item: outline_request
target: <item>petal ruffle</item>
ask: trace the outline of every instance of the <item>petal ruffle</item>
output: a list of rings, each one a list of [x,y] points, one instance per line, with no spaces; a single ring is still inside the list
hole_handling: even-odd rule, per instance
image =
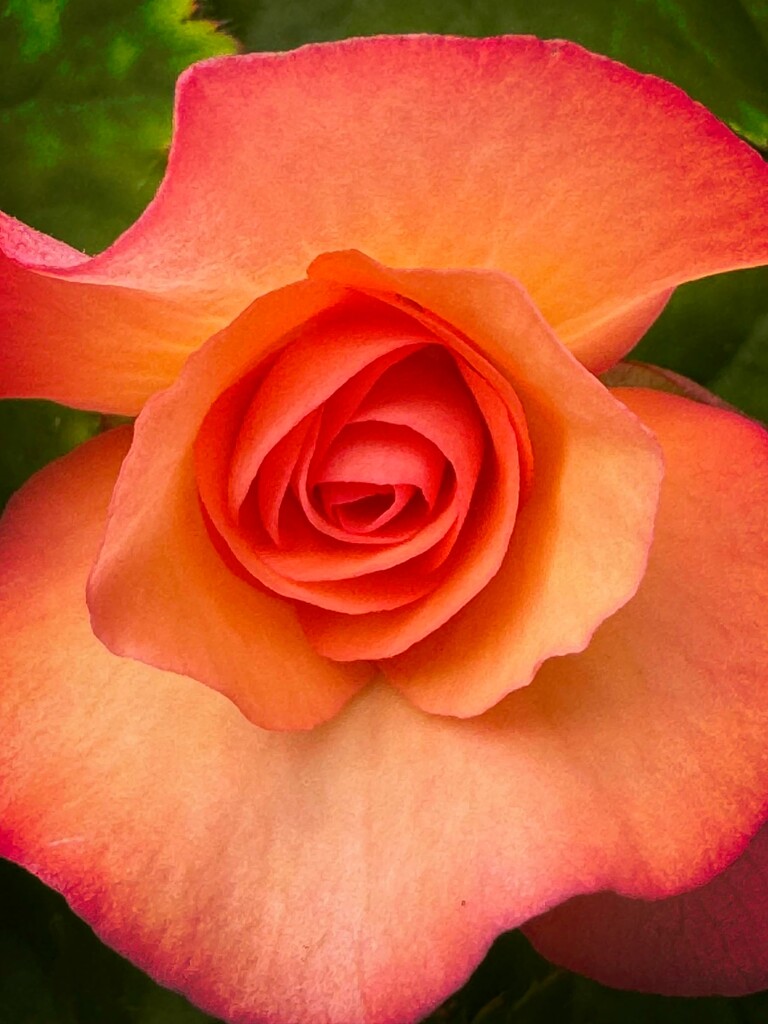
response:
[[[181,76],[176,105],[176,132],[166,179],[144,215],[107,251],[91,260],[5,217],[0,224],[0,317],[3,323],[0,369],[3,396],[40,397],[108,412],[135,414],[150,395],[171,383],[187,355],[259,295],[298,279],[319,252],[358,247],[391,266],[495,268],[520,279],[560,336],[586,365],[599,372],[627,352],[660,312],[673,286],[686,280],[768,261],[767,167],[757,154],[675,87],[568,44],[514,36],[482,40],[411,35],[308,46],[287,54],[257,54],[204,61]]]
[[[191,68],[180,80],[176,111],[176,134],[166,179],[154,202],[135,226],[90,265],[93,275],[130,287],[182,291],[193,307],[203,296],[229,319],[256,296],[297,279],[320,252],[357,247],[391,267],[492,268],[519,278],[561,338],[594,371],[602,370],[630,349],[660,311],[672,287],[686,280],[768,261],[768,169],[758,155],[676,87],[585,51],[573,43],[512,36],[480,40],[426,35],[361,39],[309,46],[287,54],[259,54],[210,60]]]
[[[251,720],[270,728],[306,729],[335,714],[374,672],[364,664],[344,666],[328,661],[310,648],[291,605],[255,586],[230,569],[214,546],[201,508],[194,471],[193,447],[196,433],[211,403],[210,388],[225,390],[289,330],[324,307],[337,290],[308,281],[266,297],[252,311],[258,322],[262,349],[253,354],[252,321],[244,316],[197,354],[175,386],[152,400],[136,423],[134,439],[114,491],[105,537],[87,587],[92,621],[97,635],[116,653],[194,677],[227,694]]]
[[[211,1012],[239,1024],[405,1024],[418,1019],[462,982],[498,930],[526,918],[585,884],[603,881],[601,850],[613,847],[615,829],[582,819],[582,782],[566,775],[559,784],[534,731],[517,732],[513,708],[488,721],[459,722],[423,715],[387,688],[370,689],[334,720],[308,734],[265,732],[251,725],[230,702],[206,686],[112,655],[91,635],[84,599],[84,581],[99,542],[106,507],[128,437],[120,430],[100,437],[40,473],[14,500],[2,524],[2,618],[5,684],[0,694],[0,850],[59,889],[102,938],[167,985],[180,989]]]
[[[744,847],[744,837],[754,832],[768,811],[768,757],[765,741],[768,707],[764,682],[768,651],[768,556],[764,525],[768,491],[768,433],[759,425],[733,413],[658,391],[624,387],[613,392],[654,431],[664,450],[666,469],[660,512],[648,570],[636,597],[597,631],[588,649],[575,657],[551,660],[543,666],[532,689],[561,720],[561,740],[567,748],[571,727],[580,733],[583,715],[594,718],[593,770],[611,787],[621,779],[625,828],[634,845],[638,863],[657,856],[665,842],[664,864],[654,884],[616,890],[651,898],[685,888],[680,879],[681,851],[699,850],[699,867],[690,882],[706,883]],[[670,820],[678,834],[675,842],[668,842]]]

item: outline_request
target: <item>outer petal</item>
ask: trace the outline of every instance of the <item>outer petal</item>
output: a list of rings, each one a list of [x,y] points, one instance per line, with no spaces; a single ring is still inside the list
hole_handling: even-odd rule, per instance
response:
[[[220,323],[201,302],[190,305],[143,288],[115,284],[96,278],[85,281],[79,271],[88,260],[81,254],[0,214],[0,397],[43,397],[76,406],[129,415],[136,414],[149,396],[172,383],[185,359]]]
[[[258,54],[205,61],[181,78],[176,110],[177,130],[166,181],[140,222],[89,267],[94,279],[140,288],[181,290],[193,306],[203,297],[229,318],[257,295],[297,279],[314,256],[324,251],[357,247],[390,266],[494,268],[519,278],[560,336],[591,369],[604,369],[632,347],[661,309],[670,289],[684,280],[768,261],[768,168],[756,153],[674,86],[589,53],[572,43],[513,36],[481,40],[431,36],[365,38],[306,47],[287,54]]]
[[[106,940],[162,980],[237,1024],[409,1024],[458,985],[496,934],[572,894],[609,887],[656,897],[709,877],[731,859],[761,819],[768,780],[768,699],[758,671],[764,665],[765,567],[762,509],[768,483],[765,435],[747,421],[667,395],[622,393],[665,438],[670,467],[648,586],[595,637],[596,651],[549,663],[536,682],[479,719],[460,721],[425,715],[385,689],[372,688],[312,734],[266,733],[250,725],[230,702],[208,688],[109,654],[90,633],[83,598],[84,579],[99,542],[104,512],[125,445],[120,436],[105,435],[38,475],[12,503],[2,529],[4,687],[0,696],[0,849],[57,887]],[[693,545],[705,528],[706,551]],[[722,589],[707,589],[715,574]]]
[[[325,306],[334,290],[307,282],[265,298],[255,309],[263,348],[255,353],[250,334],[251,320],[245,319],[204,349],[174,388],[154,398],[137,422],[134,441],[114,492],[105,538],[89,582],[89,601],[94,629],[111,650],[192,676],[227,694],[248,717],[269,728],[308,728],[333,715],[373,674],[368,665],[339,666],[318,655],[308,645],[291,606],[251,585],[227,567],[211,541],[199,503],[193,464],[193,441],[218,383],[223,391],[292,327]]]
[[[763,826],[741,856],[726,870],[698,889],[659,901],[634,900],[611,893],[577,897],[528,924],[524,930],[536,947],[548,958],[609,985],[671,995],[698,996],[720,995],[739,996],[768,987],[768,826]]]
[[[497,930],[520,921],[584,884],[600,885],[618,836],[612,822],[586,821],[580,810],[590,798],[577,775],[558,775],[558,764],[546,762],[540,731],[509,710],[494,720],[463,723],[423,715],[387,689],[371,689],[333,721],[309,734],[262,732],[210,688],[108,653],[90,632],[83,596],[85,575],[97,548],[106,506],[126,440],[118,431],[104,435],[39,474],[12,502],[0,536],[4,681],[0,696],[0,850],[60,889],[103,938],[164,983],[180,989],[207,1009],[239,1024],[409,1024],[461,983]]]
[[[355,247],[393,266],[492,267],[519,277],[574,353],[594,370],[602,370],[629,350],[659,313],[672,287],[684,280],[768,261],[767,168],[758,156],[675,87],[588,53],[574,44],[513,37],[483,40],[414,36],[355,40],[311,46],[283,55],[252,55],[203,61],[182,76],[177,98],[175,139],[166,179],[144,216],[101,256],[91,260],[4,217],[0,223],[0,378],[3,396],[37,396],[112,412],[135,414],[149,395],[171,383],[188,353],[258,296],[295,280],[318,252]]]
[[[661,535],[649,579],[634,602],[602,630],[582,661],[614,663],[609,650],[620,644],[628,657],[639,663],[641,656],[634,651],[644,639],[657,646],[653,662],[673,678],[684,680],[692,665],[709,673],[722,701],[738,700],[746,682],[764,683],[768,658],[768,628],[765,623],[768,582],[765,523],[768,440],[761,428],[733,415],[650,392],[623,390],[617,392],[663,438],[668,456],[676,448],[678,462],[688,461],[686,474],[678,479],[678,522],[674,531]],[[547,958],[610,985],[674,995],[742,995],[768,986],[768,827],[762,827],[730,867],[692,891],[660,901],[631,900],[612,893],[575,898],[526,926],[526,934]],[[699,744],[723,741],[722,729],[709,723],[718,703],[709,710],[681,687],[680,699],[700,731]],[[670,769],[687,772],[692,752],[670,747]],[[683,602],[696,610],[685,632],[674,638],[675,621]],[[627,376],[665,376],[658,368],[631,366]],[[696,388],[691,382],[673,375],[670,386]],[[722,789],[723,779],[719,773],[705,784]],[[710,404],[716,397],[702,391],[701,397]],[[738,769],[739,756],[725,770]],[[664,412],[669,404],[677,422]],[[650,738],[638,733],[641,743]]]

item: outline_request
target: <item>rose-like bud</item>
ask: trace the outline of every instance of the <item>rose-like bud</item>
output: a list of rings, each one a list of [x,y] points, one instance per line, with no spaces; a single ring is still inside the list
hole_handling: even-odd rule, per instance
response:
[[[530,680],[543,658],[584,648],[595,627],[632,595],[643,573],[657,503],[661,466],[657,446],[646,430],[557,340],[521,286],[506,276],[479,271],[393,271],[357,252],[324,254],[309,267],[308,279],[262,297],[190,359],[175,385],[145,408],[116,490],[104,545],[91,577],[88,601],[96,634],[114,651],[192,676],[227,693],[252,720],[271,727],[303,728],[333,714],[375,672],[372,663],[424,710],[465,716],[479,713]],[[265,622],[280,672],[254,677],[252,660],[255,623]],[[471,688],[462,679],[468,655],[476,669]]]
[[[339,304],[297,329],[278,356],[255,369],[215,401],[198,434],[196,468],[200,496],[214,534],[241,571],[273,592],[322,609],[351,615],[404,608],[454,580],[453,597],[441,603],[438,617],[398,637],[401,650],[436,628],[475,595],[497,571],[509,546],[520,498],[531,486],[532,455],[523,411],[513,389],[492,365],[458,336],[440,336],[416,318],[373,298],[358,297]],[[359,659],[378,655],[374,638],[354,653]]]

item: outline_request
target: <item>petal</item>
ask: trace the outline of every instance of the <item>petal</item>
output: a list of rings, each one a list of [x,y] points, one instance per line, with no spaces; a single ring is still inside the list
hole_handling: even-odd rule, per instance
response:
[[[507,406],[497,392],[470,367],[461,367],[461,373],[473,395],[493,441],[491,455],[486,458],[460,533],[449,533],[450,550],[448,557],[440,548],[436,574],[426,577],[419,559],[401,566],[408,579],[425,579],[425,593],[413,593],[412,601],[403,607],[391,605],[380,614],[363,613],[352,616],[342,616],[327,610],[330,606],[314,602],[298,609],[301,622],[315,648],[331,658],[348,661],[365,657],[382,659],[398,654],[437,630],[470,601],[496,574],[504,560],[517,516],[520,492],[520,472],[517,438]],[[431,552],[426,557],[432,565]]]
[[[389,690],[371,688],[336,719],[309,734],[266,732],[251,725],[230,702],[208,687],[109,653],[92,635],[83,596],[86,575],[99,543],[107,503],[126,445],[122,432],[111,432],[43,471],[14,499],[0,528],[3,649],[8,651],[0,700],[0,849],[59,889],[102,938],[165,984],[181,990],[212,1013],[239,1024],[273,1021],[288,1024],[405,1024],[417,1020],[462,982],[497,931],[536,912],[571,890],[583,869],[600,884],[599,840],[612,838],[572,811],[583,804],[579,779],[564,776],[562,788],[554,787],[553,765],[538,765],[537,736],[526,727],[513,743],[513,721],[455,722],[423,715]]]
[[[333,657],[344,657],[367,628],[381,646],[382,668],[389,679],[421,707],[436,713],[476,715],[516,687],[527,684],[544,658],[583,649],[596,627],[633,595],[644,572],[658,497],[661,463],[657,445],[642,425],[560,345],[517,282],[492,272],[390,271],[354,252],[321,256],[310,269],[310,277],[340,282],[400,301],[439,332],[466,337],[497,367],[507,388],[511,385],[523,409],[533,451],[533,486],[519,513],[509,548],[498,572],[470,603],[451,609],[455,617],[424,639],[405,630],[405,611],[358,617],[334,626],[335,646],[326,639],[331,627],[316,613],[302,610],[302,619],[316,645],[323,626],[321,649]],[[409,610],[408,629],[419,627],[419,615],[437,625],[427,599],[420,608]],[[403,646],[421,640],[395,656],[384,646],[393,639]],[[473,350],[466,343],[461,355],[471,360]],[[445,598],[445,586],[433,599]],[[490,497],[489,514],[497,511]],[[340,645],[349,636],[347,652]]]
[[[559,335],[589,368],[602,370],[628,351],[659,313],[672,287],[685,280],[768,261],[768,170],[760,156],[674,86],[585,51],[573,43],[512,36],[484,40],[426,36],[359,39],[304,47],[288,54],[255,54],[207,61],[190,69],[180,81],[176,110],[176,133],[166,180],[141,221],[92,264],[92,274],[132,287],[181,290],[193,306],[202,294],[227,317],[241,310],[253,297],[299,278],[313,257],[324,251],[357,247],[392,267],[491,267],[519,278]]]
[[[200,351],[174,387],[154,398],[137,421],[135,435],[114,493],[105,538],[89,583],[89,603],[95,631],[112,651],[191,676],[227,694],[248,717],[271,728],[306,728],[334,714],[372,673],[366,666],[338,666],[317,655],[308,645],[292,607],[232,572],[212,543],[199,501],[193,463],[193,441],[208,409],[211,389],[226,388],[293,327],[326,306],[333,291],[308,282],[254,304],[263,348],[254,353],[252,321],[245,318]]]
[[[628,387],[615,392],[656,434],[662,443],[667,467],[660,510],[648,571],[635,598],[599,629],[585,653],[545,664],[534,686],[543,699],[548,689],[563,713],[569,704],[574,726],[583,713],[595,716],[595,769],[623,777],[627,801],[642,802],[654,791],[641,818],[630,825],[634,837],[666,833],[665,821],[675,821],[679,844],[700,852],[700,866],[692,883],[707,883],[723,866],[722,851],[728,849],[726,863],[743,850],[744,838],[756,830],[768,809],[768,757],[765,734],[768,699],[764,684],[768,647],[768,544],[764,530],[768,485],[768,434],[760,425],[732,413],[659,391]],[[685,888],[678,877],[677,853],[674,846],[664,855],[670,867],[656,885],[631,893],[651,898]],[[604,696],[600,708],[590,697],[598,689]],[[631,822],[630,803],[624,809]]]
[[[710,882],[689,892],[652,902],[623,897],[610,893],[576,897],[528,924],[524,932],[544,956],[566,967],[616,987],[680,996],[743,995],[768,987],[768,827],[764,825],[737,860]]]
[[[637,676],[604,671],[592,680],[558,675],[512,695],[497,710],[471,722],[424,715],[393,693],[373,687],[312,734],[262,732],[210,688],[111,654],[92,637],[83,598],[85,575],[99,545],[103,518],[126,442],[116,433],[104,435],[41,473],[15,498],[0,528],[4,685],[0,691],[0,850],[57,887],[100,936],[163,983],[181,990],[211,1012],[237,1024],[410,1024],[459,986],[494,935],[574,893],[613,886],[629,893],[656,895],[691,882],[704,861],[715,872],[742,845],[741,835],[754,824],[756,793],[745,775],[762,776],[764,797],[768,753],[764,741],[768,708],[759,676],[738,692],[726,671],[702,688],[694,680],[649,676],[649,685],[634,690]],[[731,478],[730,494],[742,498],[763,466],[756,498],[764,498],[765,460],[758,465],[755,427],[736,418],[718,419],[722,447],[743,453],[753,478]],[[677,541],[682,528],[675,504],[664,506],[659,535]],[[702,422],[675,399],[691,442]],[[735,754],[749,769],[739,780],[727,767]],[[670,755],[692,743],[690,764]],[[712,726],[702,744],[702,716],[712,712]],[[745,565],[739,544],[730,546],[742,575]],[[704,821],[707,843],[690,823]],[[679,699],[689,681],[691,700]]]
[[[299,278],[308,262],[323,250],[357,247],[394,266],[492,267],[519,277],[563,339],[585,364],[598,371],[614,363],[646,331],[677,283],[720,271],[759,264],[768,260],[765,190],[768,171],[758,155],[677,89],[568,44],[515,36],[484,40],[416,36],[356,40],[312,46],[285,55],[259,54],[205,61],[181,76],[176,106],[176,133],[166,178],[143,217],[103,254],[91,260],[5,217],[0,227],[1,264],[0,314],[3,324],[0,372],[3,396],[35,396],[108,412],[135,414],[152,393],[171,384],[188,354],[260,295]]]
[[[703,863],[697,880],[703,887],[660,902],[629,901],[612,893],[576,899],[529,926],[527,934],[548,958],[611,985],[683,995],[742,994],[768,985],[768,935],[765,924],[768,901],[768,829],[764,828],[742,854],[745,838],[753,829],[747,811],[768,810],[768,766],[765,755],[765,676],[768,659],[768,542],[765,531],[765,510],[768,505],[768,432],[734,413],[656,391],[624,387],[615,392],[658,434],[667,460],[662,510],[648,573],[636,598],[599,631],[589,649],[560,674],[558,664],[546,665],[551,685],[609,675],[658,705],[658,721],[652,724],[634,717],[631,699],[625,699],[625,726],[601,745],[618,771],[633,772],[633,761],[646,748],[661,751],[655,784],[656,818],[673,817],[701,847]],[[724,827],[736,837],[731,856],[743,855],[717,878],[718,850]],[[689,794],[684,803],[673,792],[680,787]]]
[[[122,286],[78,276],[87,257],[0,214],[0,322],[3,326],[0,347],[0,397],[42,397],[70,405],[112,413],[135,415],[149,396],[172,383],[185,359],[220,323],[198,302],[194,308],[180,301],[130,286]]]
[[[318,473],[318,483],[367,482],[377,484],[411,484],[423,494],[429,506],[433,506],[438,494],[446,462],[434,444],[410,427],[376,422],[352,423],[344,429],[330,448]]]

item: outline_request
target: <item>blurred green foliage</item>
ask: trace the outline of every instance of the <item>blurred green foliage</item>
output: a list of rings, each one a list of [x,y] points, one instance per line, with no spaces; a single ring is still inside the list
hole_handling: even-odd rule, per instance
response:
[[[7,0],[0,18],[0,153],[4,154],[0,179],[0,208],[87,253],[101,250],[137,216],[152,197],[163,171],[170,132],[174,82],[179,73],[194,60],[234,50],[234,42],[206,21],[192,19],[192,0]]]
[[[100,250],[132,222],[151,197],[162,175],[170,134],[173,81],[192,60],[234,50],[234,43],[206,16],[230,31],[246,50],[270,50],[350,35],[418,31],[484,35],[519,31],[570,39],[676,82],[718,114],[755,147],[768,151],[768,1],[760,0],[527,0],[342,0],[206,0],[193,12],[190,0],[6,0],[0,8],[0,208],[88,252]],[[99,942],[58,896],[13,865],[0,863],[0,1021],[9,1024],[210,1024],[213,1020],[152,981]],[[768,1020],[768,994],[739,999],[681,1000],[617,992],[552,967],[534,953],[519,933],[502,936],[466,987],[430,1018],[430,1024],[637,1024],[651,1020],[660,1024],[757,1024]],[[768,273],[756,270],[695,283],[678,290],[666,310],[633,355],[697,379],[749,414],[768,420]],[[0,504],[34,470],[100,430],[102,417],[41,402],[0,402]]]

